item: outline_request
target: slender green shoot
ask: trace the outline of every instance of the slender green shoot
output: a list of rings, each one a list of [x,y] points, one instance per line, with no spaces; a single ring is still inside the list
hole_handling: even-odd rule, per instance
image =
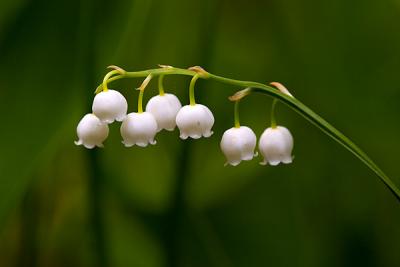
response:
[[[277,105],[278,100],[274,98],[272,103],[271,110],[271,115],[270,113],[271,119],[271,128],[276,128],[277,126],[275,115],[276,103]]]
[[[239,108],[239,105],[240,99],[234,102],[234,124],[235,128],[239,128],[240,126]]]

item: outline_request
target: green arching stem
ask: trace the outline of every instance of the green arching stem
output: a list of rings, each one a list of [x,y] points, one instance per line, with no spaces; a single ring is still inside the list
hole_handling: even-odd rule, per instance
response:
[[[240,99],[239,99],[235,101],[234,106],[234,126],[235,128],[239,128],[240,126],[239,108],[239,105]]]
[[[138,105],[138,113],[143,113],[143,102],[144,88],[139,90]]]
[[[209,73],[203,73],[201,76],[199,72],[191,70],[176,68],[170,67],[172,68],[161,68],[135,72],[128,72],[106,79],[106,83],[108,83],[121,78],[128,78],[145,77],[150,74],[153,76],[158,76],[162,74],[167,75],[171,75],[175,74],[182,75],[193,76],[191,84],[192,84],[194,77],[197,76],[196,80],[199,78],[207,79],[239,87],[247,88],[240,93],[241,97],[243,97],[254,92],[262,93],[270,96],[280,101],[298,113],[317,127],[323,132],[347,149],[349,151],[374,172],[400,202],[400,191],[390,178],[370,159],[368,155],[364,152],[348,138],[325,120],[297,99],[281,92],[275,88],[261,83],[249,81],[244,81],[227,78]],[[101,85],[96,89],[96,93],[101,92]]]
[[[162,75],[159,75],[158,85],[159,93],[160,96],[163,96],[165,93],[163,85],[164,74],[160,74]]]
[[[156,69],[151,69],[142,71],[134,72],[127,72],[123,74],[116,75],[113,77],[108,78],[107,83],[124,78],[135,78],[146,77],[150,74],[154,77],[162,74],[169,75],[180,75],[193,76],[197,74],[197,72],[191,70],[176,68],[158,68]],[[96,88],[95,94],[96,93],[98,93],[102,91],[101,85]],[[120,72],[115,72],[118,73]]]
[[[195,74],[191,80],[189,88],[189,93],[190,105],[193,106],[196,104],[195,99],[194,89],[196,81],[197,81],[200,76],[197,73],[196,76]]]
[[[271,128],[276,128],[277,126],[276,120],[275,117],[275,111],[276,105],[278,101],[276,98],[274,98],[272,103],[271,110]]]
[[[108,91],[108,85],[107,87],[108,82],[111,77],[112,76],[116,74],[121,73],[117,70],[113,70],[109,72],[105,75],[105,76],[103,80],[102,87],[102,88],[104,92]]]

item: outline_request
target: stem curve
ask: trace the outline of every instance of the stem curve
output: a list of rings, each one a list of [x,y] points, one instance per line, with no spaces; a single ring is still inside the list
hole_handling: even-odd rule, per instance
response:
[[[189,90],[190,105],[192,106],[196,105],[195,96],[194,89],[195,91],[195,84],[198,79],[199,78],[201,77],[197,74],[195,75],[194,75],[190,83]]]

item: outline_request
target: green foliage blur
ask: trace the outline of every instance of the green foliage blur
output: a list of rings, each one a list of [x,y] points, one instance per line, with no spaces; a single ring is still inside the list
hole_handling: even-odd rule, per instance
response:
[[[197,101],[210,107],[215,117],[214,135],[207,139],[181,141],[177,131],[158,133],[156,146],[126,148],[120,143],[119,124],[113,123],[104,149],[87,150],[74,145],[76,126],[82,116],[91,111],[93,92],[107,71],[106,66],[114,64],[131,71],[153,68],[162,63],[184,68],[199,64],[211,73],[237,79],[265,82],[279,81],[288,87],[295,96],[360,145],[400,186],[399,150],[400,118],[400,0],[264,0],[231,1],[225,0],[183,1],[173,0],[98,0],[0,0],[0,111],[2,123],[0,137],[0,266],[110,266],[114,267],[137,266],[151,267],[166,266],[325,266],[400,266],[400,205],[375,175],[352,155],[285,106],[278,105],[277,122],[289,128],[295,138],[294,163],[286,166],[269,167],[259,166],[260,157],[235,167],[224,167],[225,159],[218,146],[221,136],[233,123],[233,104],[226,99],[240,88],[199,80],[196,90]],[[268,124],[271,99],[261,94],[247,97],[241,104],[241,121],[252,128],[259,137]],[[129,113],[136,110],[138,79],[113,82],[110,87],[121,91],[129,101]],[[177,93],[183,104],[188,102],[188,77],[173,76],[165,79],[166,91]],[[157,93],[156,83],[151,83],[145,94],[145,101]]]

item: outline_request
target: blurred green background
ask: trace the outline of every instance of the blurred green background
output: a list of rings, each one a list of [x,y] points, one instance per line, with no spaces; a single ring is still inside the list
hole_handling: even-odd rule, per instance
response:
[[[94,1],[0,0],[0,109],[2,117],[0,156],[0,266],[263,266],[400,266],[400,205],[374,174],[349,153],[284,105],[278,105],[277,121],[290,129],[295,139],[295,162],[289,166],[259,167],[260,157],[235,167],[224,167],[225,160],[218,146],[223,131],[233,126],[233,106],[226,98],[240,89],[204,80],[198,82],[196,92],[198,101],[210,107],[215,117],[214,135],[208,139],[181,141],[177,131],[157,134],[157,146],[127,149],[120,143],[119,124],[113,123],[104,149],[87,150],[74,145],[76,125],[84,114],[90,112],[94,88],[100,83],[108,65],[115,64],[132,71],[153,68],[159,63],[181,67],[199,65],[212,73],[238,79],[264,82],[279,81],[286,85],[295,96],[355,141],[400,185],[399,153],[400,115],[400,0],[267,0],[229,1],[225,0],[177,1],[136,0]],[[268,124],[271,99],[261,95],[245,98],[241,106],[241,123],[250,126],[259,137]],[[115,81],[110,87],[120,90],[128,100],[130,113],[136,110],[138,80]],[[166,89],[177,94],[183,103],[187,103],[188,76],[165,78]],[[145,93],[146,101],[158,91],[153,82]]]

